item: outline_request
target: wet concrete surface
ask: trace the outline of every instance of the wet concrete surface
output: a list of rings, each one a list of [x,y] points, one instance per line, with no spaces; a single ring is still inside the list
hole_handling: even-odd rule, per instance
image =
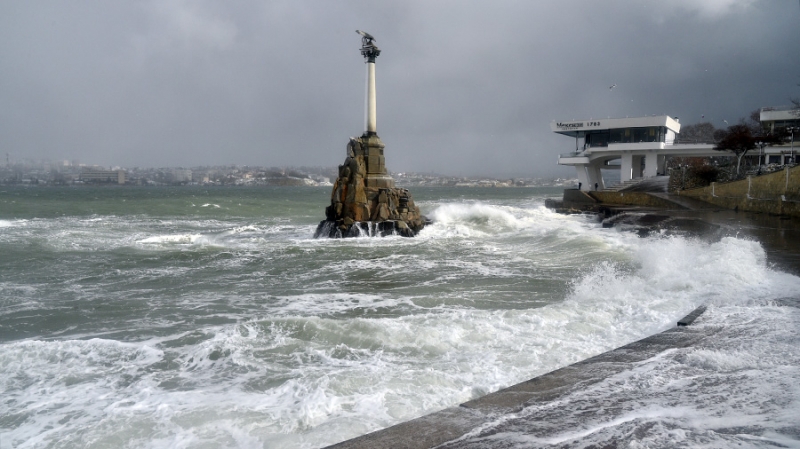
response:
[[[539,417],[534,413],[520,413],[526,410],[537,410],[536,406],[557,402],[577,390],[582,390],[611,376],[630,369],[638,363],[656,356],[665,351],[692,346],[700,341],[713,338],[714,330],[697,331],[690,326],[679,327],[675,327],[666,331],[490,394],[462,404],[328,447],[334,449],[395,448],[401,449],[454,448],[476,447],[475,437],[484,438],[492,434],[502,433],[505,428],[517,428],[521,426],[546,432],[558,424]],[[479,447],[487,447],[479,443]]]

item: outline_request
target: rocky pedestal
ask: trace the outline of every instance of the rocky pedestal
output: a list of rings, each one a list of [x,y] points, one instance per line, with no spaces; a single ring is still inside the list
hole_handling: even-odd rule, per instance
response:
[[[350,138],[347,148],[347,157],[344,164],[340,165],[338,177],[333,187],[330,206],[326,207],[326,219],[319,223],[314,237],[325,237],[338,238],[343,237],[400,235],[410,237],[414,236],[425,226],[427,219],[421,215],[408,190],[395,187],[394,179],[389,175],[385,167],[384,145],[375,133],[365,133],[361,138]]]

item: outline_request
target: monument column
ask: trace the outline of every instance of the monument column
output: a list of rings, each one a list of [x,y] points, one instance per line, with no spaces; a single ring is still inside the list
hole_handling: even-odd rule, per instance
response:
[[[362,55],[364,55],[367,61],[367,82],[366,125],[365,134],[369,135],[373,135],[377,134],[376,119],[376,113],[377,105],[376,98],[375,63],[376,57],[380,54],[380,50],[373,44],[364,42],[361,51]]]
[[[361,138],[362,146],[366,164],[366,171],[365,182],[367,187],[378,188],[393,188],[395,184],[385,166],[384,145],[377,134],[377,114],[375,62],[381,51],[374,43],[374,37],[364,31],[356,30],[362,37],[361,53],[367,65],[366,124],[364,133]]]
[[[344,163],[339,166],[339,173],[331,194],[331,204],[326,209],[326,219],[319,223],[314,237],[350,237],[368,235],[387,235],[396,234],[408,237],[414,236],[429,222],[420,212],[407,189],[397,188],[385,165],[384,150],[385,146],[377,134],[376,117],[376,90],[375,61],[381,50],[374,44],[374,37],[365,32],[356,30],[362,37],[361,53],[367,63],[366,98],[365,111],[366,121],[364,133],[358,138],[351,137],[347,147],[347,156]]]

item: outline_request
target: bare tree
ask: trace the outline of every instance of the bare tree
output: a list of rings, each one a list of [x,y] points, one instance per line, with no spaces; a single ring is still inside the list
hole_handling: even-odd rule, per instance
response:
[[[697,124],[682,126],[681,128],[680,137],[680,141],[685,142],[715,142],[716,140],[714,136],[716,130],[713,124],[709,122],[702,122]]]
[[[719,140],[714,148],[716,150],[733,152],[737,158],[736,175],[739,176],[741,161],[748,151],[756,148],[756,140],[753,136],[750,127],[743,123],[729,126],[725,133],[718,133]]]
[[[778,143],[783,140],[782,136],[766,132],[761,127],[757,119],[758,117],[757,111],[750,116],[751,124],[741,120],[739,124],[733,125],[723,132],[714,134],[720,139],[714,148],[716,150],[733,152],[737,158],[736,176],[738,177],[740,172],[741,161],[748,151],[755,149],[759,146],[770,146]]]

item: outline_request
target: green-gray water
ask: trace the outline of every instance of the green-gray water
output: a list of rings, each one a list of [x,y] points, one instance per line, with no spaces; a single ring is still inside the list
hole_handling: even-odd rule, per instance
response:
[[[544,198],[560,196],[560,189],[411,189],[416,201],[435,222],[415,238],[312,239],[329,199],[329,188],[80,187],[68,188],[0,187],[0,447],[318,447],[447,407],[673,326],[675,320],[701,303],[721,304],[739,295],[769,301],[790,295],[800,284],[796,277],[769,269],[759,244],[731,237],[712,244],[674,236],[646,238],[602,227],[591,217],[558,215],[543,207]]]

